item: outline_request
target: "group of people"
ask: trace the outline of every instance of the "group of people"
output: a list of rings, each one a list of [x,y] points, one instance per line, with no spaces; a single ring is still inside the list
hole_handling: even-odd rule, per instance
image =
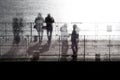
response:
[[[43,36],[43,30],[46,29],[47,31],[48,42],[50,42],[52,37],[53,27],[53,23],[55,22],[53,16],[52,18],[50,14],[48,14],[48,15],[45,19],[43,18],[41,13],[39,13],[37,18],[35,19],[35,23],[34,27],[37,31],[38,32],[39,42],[42,42]],[[36,37],[35,41],[37,41],[37,36],[34,37]],[[42,25],[45,23],[46,23],[46,26]]]
[[[73,53],[72,58],[73,56],[73,60],[76,60],[77,58],[78,47],[79,39],[79,32],[77,32],[77,27],[78,29],[77,25],[73,25],[73,29],[72,34],[68,34],[67,25],[68,24],[64,24],[60,29],[61,33],[62,49],[62,58],[60,59],[65,60],[67,56],[68,47],[69,49],[68,42],[68,37],[72,36],[71,37],[71,44],[72,42],[71,46]],[[33,36],[35,37],[34,40],[36,43],[37,39],[38,38],[39,38],[39,42],[41,43],[43,38],[43,30],[46,29],[47,33],[48,42],[51,42],[53,29],[53,23],[55,22],[53,17],[52,17],[49,13],[45,19],[43,18],[41,13],[39,13],[37,17],[35,19],[35,23],[34,27],[37,31],[38,32],[38,36]],[[17,45],[20,41],[20,33],[24,32],[22,31],[23,25],[23,20],[21,19],[14,18],[13,21],[13,31],[14,37],[14,41]],[[44,24],[44,23],[46,23],[45,27]]]
[[[75,25],[74,23],[73,28],[72,34],[68,34],[67,25],[68,24],[65,24],[60,28],[61,34],[62,48],[62,56],[61,60],[65,61],[66,60],[68,55],[67,54],[68,48],[69,50],[68,41],[68,37],[71,36],[71,46],[73,53],[72,57],[72,61],[76,61],[77,59],[78,48],[79,38],[79,31],[77,31],[78,29],[77,25]]]
[[[39,39],[39,42],[42,42],[43,34],[43,29],[46,29],[47,31],[48,42],[50,42],[52,37],[53,27],[53,23],[55,22],[53,16],[52,18],[50,14],[48,14],[48,15],[45,19],[44,21],[44,18],[43,18],[41,13],[39,13],[37,18],[35,20],[35,24],[34,28],[37,30]],[[67,58],[66,57],[68,49],[68,37],[71,35],[68,34],[67,25],[68,24],[64,24],[60,29],[61,33],[62,48],[62,58],[63,60]],[[75,60],[77,59],[78,46],[79,38],[79,32],[77,32],[77,25],[73,25],[73,30],[71,36],[71,40],[72,44],[71,48],[72,46],[73,56],[72,54],[73,60]],[[46,23],[46,26],[43,25],[43,23]],[[36,42],[37,40],[37,35],[35,40]]]

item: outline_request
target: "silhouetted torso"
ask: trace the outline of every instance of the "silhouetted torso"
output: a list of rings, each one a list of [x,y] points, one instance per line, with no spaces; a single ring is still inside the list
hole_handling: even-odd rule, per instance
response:
[[[18,18],[14,18],[13,21],[13,29],[14,39],[14,43],[17,44],[20,42],[20,35],[21,27],[19,23],[19,19]]]
[[[77,43],[77,39],[79,38],[79,34],[77,34],[77,33],[74,29],[71,36],[71,42],[73,43]]]
[[[52,30],[53,29],[52,24],[53,22],[54,24],[54,19],[51,17],[47,17],[46,16],[45,21],[47,25],[47,28],[48,30]]]
[[[43,17],[37,17],[35,20],[35,27],[33,28],[36,28],[39,32],[40,30],[40,28],[41,30],[44,22],[44,21]]]
[[[42,26],[44,21],[43,17],[37,17],[35,20],[36,25],[37,24],[41,24]]]

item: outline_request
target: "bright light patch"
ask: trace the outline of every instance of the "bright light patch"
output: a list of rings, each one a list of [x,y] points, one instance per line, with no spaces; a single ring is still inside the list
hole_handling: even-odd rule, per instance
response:
[[[116,21],[120,21],[120,14],[119,7],[120,9],[119,0],[59,0],[61,1],[57,1],[59,2],[57,3],[62,2],[61,7],[61,13],[63,16],[65,21],[87,21],[91,22],[89,21],[96,22],[102,22],[100,21],[104,22],[107,21],[105,22],[113,21],[111,22]]]

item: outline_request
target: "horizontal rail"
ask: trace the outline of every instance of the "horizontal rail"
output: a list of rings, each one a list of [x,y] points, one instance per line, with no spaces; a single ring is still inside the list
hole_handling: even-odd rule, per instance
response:
[[[84,54],[78,54],[78,56],[82,56],[84,57],[91,56],[95,57],[95,55],[96,53],[100,53],[100,56],[107,56],[112,57],[110,56],[114,57],[112,56],[118,56],[120,55],[119,53],[118,55],[119,51],[112,51],[112,48],[110,47],[119,47],[120,46],[119,42],[116,41],[120,41],[120,35],[95,35],[97,34],[93,35],[89,35],[90,34],[86,35],[80,35],[80,37],[78,38],[80,38],[79,42],[80,42],[78,47],[80,50],[82,46],[84,51],[82,53]],[[28,22],[26,23],[22,23],[28,26],[29,30],[27,29],[23,31],[27,32],[31,32],[28,34],[24,34],[19,36],[23,36],[28,39],[26,43],[28,44],[25,45],[19,44],[19,47],[16,48],[20,49],[18,48],[23,46],[27,46],[26,51],[30,46],[31,42],[33,42],[32,39],[33,41],[34,34],[33,34],[35,30],[33,30],[33,25],[36,24],[32,22]],[[12,23],[7,23],[3,22],[5,23],[0,22],[0,25],[5,25],[5,29],[4,30],[0,30],[0,32],[1,32],[5,31],[3,35],[0,35],[0,53],[2,53],[2,51],[8,47],[13,46],[13,43],[12,45],[6,44],[8,45],[1,45],[3,38],[8,38],[8,36],[10,40],[11,35],[12,36],[14,35],[6,34],[13,31],[11,30],[10,30],[8,25],[12,25]],[[60,44],[56,44],[55,46],[59,46],[59,53],[55,55],[49,54],[48,55],[46,54],[47,55],[43,54],[38,55],[41,56],[62,56],[61,49],[62,46],[61,41],[62,41],[61,38],[60,32],[59,28],[62,27],[58,25],[60,24],[64,24],[64,22],[56,22],[55,25],[56,30],[53,31],[57,34],[52,36],[57,37],[54,39],[58,39],[56,41]],[[105,52],[104,50],[102,51],[97,52],[95,49],[96,52],[93,51],[93,52],[87,51],[88,48],[86,47],[90,47],[92,46],[96,48],[98,48],[102,46],[107,47],[104,49],[108,48]],[[72,22],[69,24],[84,24],[84,23],[85,22]],[[109,42],[104,44],[98,44],[94,42],[104,42],[104,41],[107,42],[105,41]],[[97,31],[95,30],[82,30],[79,32],[84,31]],[[72,56],[72,54],[66,54],[68,55],[64,55],[67,56]],[[104,53],[108,53],[109,54],[101,55]],[[106,30],[98,30],[101,31],[108,31]],[[120,30],[111,30],[114,31],[120,31]],[[71,46],[71,44],[68,44],[68,46]],[[70,39],[67,40],[70,42]],[[43,37],[45,36],[47,35],[43,35]],[[92,42],[89,44],[87,43]],[[72,48],[67,47],[70,49]],[[115,39],[116,37],[117,39],[117,40]],[[87,24],[89,23],[85,23],[86,24]],[[100,23],[103,24],[105,23]],[[84,44],[81,43],[83,42]],[[116,49],[119,50],[118,48]],[[115,53],[117,54],[112,54]],[[98,24],[100,24],[99,22]],[[57,28],[58,26],[58,30]],[[70,29],[69,31],[71,31]],[[9,42],[9,40],[7,41]],[[81,53],[80,51],[79,53]],[[93,54],[94,53],[94,56]]]
[[[80,24],[86,23],[91,24],[89,23],[94,24],[99,24],[112,23],[120,23],[120,22],[64,22],[60,21],[62,22],[58,21],[54,23],[68,23],[75,24],[73,23]],[[0,22],[0,24],[9,24],[13,22],[11,22]],[[26,22],[24,23],[33,23],[35,22],[28,21]]]
[[[68,57],[74,55],[72,54],[68,54],[64,55],[60,54],[62,55],[56,54],[45,54],[47,55],[43,54],[39,54],[39,58],[41,56],[48,56],[46,57],[50,56],[54,56],[59,57],[60,56],[64,56]],[[111,56],[115,56],[120,57],[120,54],[111,54]],[[88,57],[90,56],[95,57],[96,54],[92,55],[90,55],[86,54],[85,56]],[[101,55],[99,56],[105,57],[110,55],[108,54],[104,54],[106,55]],[[84,56],[84,54],[83,52],[83,54],[79,54],[77,55],[78,57],[83,56]],[[11,58],[26,58],[26,56],[22,57],[16,57],[18,56],[14,57]],[[28,58],[31,57],[33,57],[33,55],[31,56],[32,55],[28,56]],[[1,57],[4,58],[10,58],[8,57]],[[10,56],[11,56],[11,55],[10,54]],[[1,58],[0,57],[0,59],[1,59]]]

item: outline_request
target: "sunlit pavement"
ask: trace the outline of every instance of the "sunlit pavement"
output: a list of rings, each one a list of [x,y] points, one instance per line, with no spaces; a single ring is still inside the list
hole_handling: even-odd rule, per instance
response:
[[[30,46],[26,46],[27,44],[25,40],[23,40],[18,46],[16,45],[11,46],[10,50],[6,53],[2,55],[1,55],[0,59],[2,60],[0,61],[32,61],[33,57],[37,54],[38,60],[35,61],[61,61],[61,47],[62,47],[61,43],[58,42],[60,41],[55,40],[57,41],[52,40],[50,45],[47,42],[47,40],[45,40],[41,43],[37,42],[32,42],[28,45]],[[97,41],[97,43],[93,41],[94,42],[90,41],[87,41],[86,46],[86,54],[84,54],[84,45],[83,47],[84,42],[82,41],[80,41],[79,46],[78,56],[77,61],[95,61],[96,59],[95,53],[101,53],[104,55],[100,55],[100,61],[116,61],[120,60],[120,55],[118,54],[111,55],[109,58],[109,47],[107,47],[107,42],[99,41],[99,44]],[[66,59],[65,61],[71,61],[72,59],[72,55],[71,42],[69,42],[69,47]],[[96,44],[103,45],[104,43],[104,46],[100,47],[101,46],[96,46]],[[114,47],[113,46],[114,52],[116,48],[116,52],[117,51],[116,47]],[[89,45],[91,46],[88,46]],[[112,51],[111,52],[112,54]]]

